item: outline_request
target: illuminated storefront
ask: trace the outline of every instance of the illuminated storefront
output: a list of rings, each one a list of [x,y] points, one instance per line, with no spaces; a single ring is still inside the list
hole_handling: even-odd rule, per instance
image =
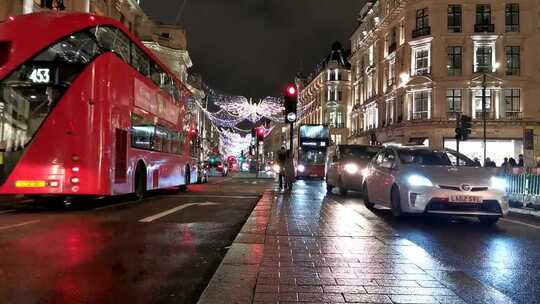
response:
[[[486,139],[487,147],[487,153],[486,157],[488,157],[495,162],[497,166],[500,166],[506,156],[508,158],[512,157],[517,160],[520,153],[523,154],[523,141],[520,139]],[[476,157],[481,161],[483,160],[483,154],[484,148],[482,139],[471,139],[460,143],[460,152],[472,159]],[[455,139],[444,139],[444,147],[455,150],[456,148],[456,143]]]

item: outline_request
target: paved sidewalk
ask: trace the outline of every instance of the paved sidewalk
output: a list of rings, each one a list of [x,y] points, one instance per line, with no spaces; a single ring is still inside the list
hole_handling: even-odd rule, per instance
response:
[[[281,194],[265,193],[230,249],[199,301],[200,304],[234,303],[356,303],[467,303],[455,293],[461,291],[474,294],[467,299],[471,303],[509,303],[506,298],[495,290],[489,290],[467,277],[463,278],[450,267],[443,265],[418,246],[398,236],[381,220],[368,219],[344,205],[325,197],[324,188],[296,187],[292,194]],[[465,280],[465,286],[459,283]]]

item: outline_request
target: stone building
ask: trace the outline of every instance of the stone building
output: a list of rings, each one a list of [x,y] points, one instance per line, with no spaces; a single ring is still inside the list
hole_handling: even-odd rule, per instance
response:
[[[405,144],[411,142],[437,148],[446,147],[455,148],[456,144],[454,137],[457,117],[462,114],[473,117],[473,131],[469,140],[460,144],[461,151],[472,157],[483,158],[483,118],[485,112],[487,136],[487,154],[499,164],[503,157],[516,157],[523,152],[523,134],[525,128],[538,128],[540,121],[540,104],[536,100],[540,93],[540,57],[535,55],[540,41],[538,3],[533,0],[483,1],[413,0],[372,0],[366,2],[359,15],[359,24],[351,38],[352,52],[350,59],[352,66],[351,133],[349,143],[384,143]],[[486,93],[482,98],[482,89],[485,85]]]
[[[350,65],[348,59],[348,53],[344,50],[339,42],[335,42],[332,46],[331,52],[317,67],[310,75],[307,79],[300,76],[297,77],[296,82],[299,91],[298,96],[299,120],[297,125],[306,124],[325,124],[329,126],[333,142],[338,144],[342,143],[346,143],[348,134],[348,107],[351,96],[351,82]]]

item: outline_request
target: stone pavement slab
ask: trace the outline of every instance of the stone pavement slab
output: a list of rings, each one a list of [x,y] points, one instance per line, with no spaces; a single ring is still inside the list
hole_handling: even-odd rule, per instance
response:
[[[265,193],[240,233],[199,301],[200,304],[231,303],[383,303],[467,303],[458,293],[460,285],[452,282],[461,279],[451,275],[454,270],[431,256],[421,248],[408,240],[401,238],[389,227],[380,221],[368,219],[339,203],[324,197],[324,191],[307,191],[303,188],[297,188],[290,194]],[[505,300],[500,298],[482,298],[486,304],[491,300]]]

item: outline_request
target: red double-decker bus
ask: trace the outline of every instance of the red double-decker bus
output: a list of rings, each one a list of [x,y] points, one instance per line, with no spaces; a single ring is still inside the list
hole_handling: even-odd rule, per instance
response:
[[[191,114],[186,110],[190,91],[152,53],[119,22],[112,19],[80,13],[41,12],[12,18],[0,25],[0,194],[14,194],[67,197],[84,195],[97,196],[109,196],[135,193],[141,199],[147,190],[175,187],[183,188],[192,181],[196,181],[196,163],[190,143],[190,128],[194,128]]]

